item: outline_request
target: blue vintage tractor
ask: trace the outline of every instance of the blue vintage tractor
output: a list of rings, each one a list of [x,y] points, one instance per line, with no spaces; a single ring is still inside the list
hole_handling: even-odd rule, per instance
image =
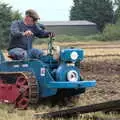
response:
[[[30,102],[34,104],[38,102],[40,98],[45,98],[47,97],[56,95],[59,91],[64,91],[65,95],[66,96],[70,96],[83,93],[83,91],[84,93],[86,88],[93,87],[97,84],[95,80],[89,81],[83,80],[81,77],[81,72],[78,66],[78,64],[84,57],[84,52],[82,49],[70,48],[60,50],[58,59],[54,58],[53,51],[53,43],[52,45],[53,38],[50,38],[49,41],[48,48],[48,52],[47,54],[42,56],[38,59],[32,59],[28,57],[28,59],[26,60],[9,60],[11,61],[6,60],[2,52],[0,54],[0,101],[3,102],[11,103],[15,104],[16,107],[26,109]]]

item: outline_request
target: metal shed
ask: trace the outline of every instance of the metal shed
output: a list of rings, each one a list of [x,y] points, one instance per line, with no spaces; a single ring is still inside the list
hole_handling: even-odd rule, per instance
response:
[[[40,23],[45,25],[47,30],[49,31],[53,31],[58,35],[89,35],[97,33],[98,31],[95,23],[84,20],[79,20],[81,21],[41,21]]]

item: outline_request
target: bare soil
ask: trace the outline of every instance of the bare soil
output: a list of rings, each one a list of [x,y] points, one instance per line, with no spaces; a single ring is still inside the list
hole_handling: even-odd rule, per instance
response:
[[[87,80],[96,80],[97,83],[96,87],[90,88],[87,89],[85,93],[85,94],[80,95],[79,102],[78,104],[87,104],[98,103],[113,100],[120,99],[120,55],[120,46],[119,41],[117,42],[84,42],[66,43],[58,43],[58,46],[59,44],[61,48],[71,47],[70,46],[77,48],[83,48],[84,52],[85,52],[85,56],[93,56],[97,55],[99,56],[97,57],[85,57],[85,58],[81,63],[80,70],[81,68],[81,73],[84,79]],[[101,57],[98,55],[104,55]],[[112,56],[112,55],[116,55],[117,56]],[[108,55],[110,56],[107,56]]]
[[[81,63],[81,71],[84,78],[90,80],[95,79],[97,83],[96,87],[95,87],[91,89],[91,88],[86,91],[85,95],[80,98],[87,101],[85,102],[88,103],[95,103],[107,101],[113,100],[120,99],[120,60],[119,56],[118,58],[111,57],[113,58],[108,57],[110,58],[100,58],[98,61],[98,58],[93,58],[95,59],[89,58],[91,59],[86,59],[85,61]]]

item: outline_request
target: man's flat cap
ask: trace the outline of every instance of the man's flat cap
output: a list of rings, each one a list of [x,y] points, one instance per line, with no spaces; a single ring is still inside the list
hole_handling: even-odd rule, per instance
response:
[[[40,18],[38,14],[35,10],[31,9],[27,9],[29,10],[26,10],[25,15],[29,16],[35,19],[40,19]]]

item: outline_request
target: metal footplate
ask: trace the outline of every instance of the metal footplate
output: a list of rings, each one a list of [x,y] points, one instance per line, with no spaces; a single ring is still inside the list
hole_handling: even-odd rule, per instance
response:
[[[53,83],[53,81],[49,83],[48,82],[48,87],[51,88],[85,88],[92,87],[96,86],[96,81],[94,80],[90,81],[84,81],[70,82],[57,82],[59,81],[55,82],[55,80]]]

